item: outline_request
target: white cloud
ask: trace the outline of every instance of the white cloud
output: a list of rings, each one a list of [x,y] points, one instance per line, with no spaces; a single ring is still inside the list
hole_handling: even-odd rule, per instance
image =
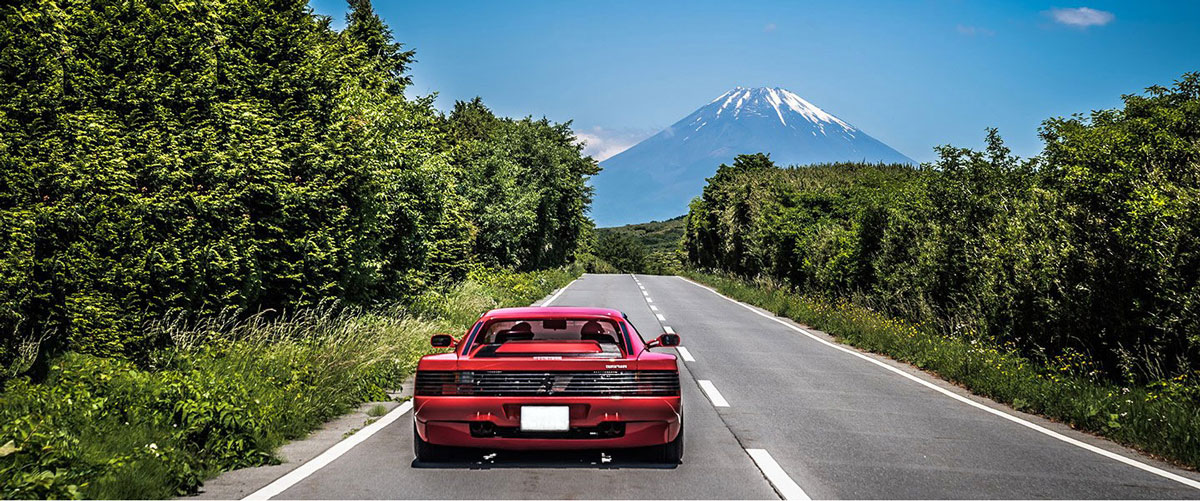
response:
[[[1084,7],[1076,8],[1056,8],[1046,11],[1056,22],[1070,26],[1080,28],[1086,28],[1092,26],[1102,26],[1110,23],[1115,19],[1115,15],[1110,12]]]
[[[598,161],[603,161],[625,150],[657,132],[640,129],[611,129],[597,126],[587,130],[578,130],[574,131],[579,142],[584,144],[583,154],[590,156]]]
[[[981,27],[960,24],[956,26],[956,31],[961,34],[967,36],[993,36],[995,32],[989,29]]]

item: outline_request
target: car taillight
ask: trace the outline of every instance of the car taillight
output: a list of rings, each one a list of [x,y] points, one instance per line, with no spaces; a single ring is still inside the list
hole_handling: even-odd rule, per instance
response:
[[[648,372],[638,371],[636,375],[637,396],[675,396],[680,395],[680,389],[678,373],[671,373],[663,371],[652,371]]]
[[[458,372],[448,371],[418,371],[416,375],[415,394],[418,396],[435,396],[458,395],[464,394],[460,383],[461,377]]]
[[[474,394],[474,373],[469,371],[462,372],[452,372],[453,376],[452,380],[442,384],[440,395],[445,396],[451,396],[470,395]]]

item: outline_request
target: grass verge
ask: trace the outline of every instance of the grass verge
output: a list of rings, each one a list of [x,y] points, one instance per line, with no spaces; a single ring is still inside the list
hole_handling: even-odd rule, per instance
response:
[[[399,387],[419,357],[429,351],[428,337],[436,332],[461,332],[488,308],[529,304],[580,275],[578,268],[523,273],[487,270],[473,272],[467,281],[446,291],[430,292],[407,305],[367,310],[330,306],[274,316],[212,318],[190,325],[166,319],[148,328],[170,342],[142,363],[70,353],[54,360],[49,378],[35,384],[27,378],[9,379],[0,395],[0,498],[163,498],[195,492],[205,479],[222,471],[274,462],[273,451],[287,440],[301,437],[324,422],[365,402],[387,399],[387,390]]]
[[[977,339],[971,340],[942,335],[922,325],[895,319],[847,301],[834,301],[798,294],[771,283],[750,283],[735,277],[688,271],[681,275],[714,288],[723,294],[829,333],[847,344],[909,363],[965,387],[974,393],[1009,405],[1018,410],[1040,414],[1079,429],[1096,433],[1192,469],[1200,467],[1200,385],[1190,378],[1183,377],[1141,385],[1121,385],[1089,375],[1094,373],[1085,357],[1074,355],[1038,363],[1011,350]]]

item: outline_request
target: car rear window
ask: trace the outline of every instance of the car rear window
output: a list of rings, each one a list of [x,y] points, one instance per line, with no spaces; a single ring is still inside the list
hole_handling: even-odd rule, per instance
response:
[[[475,342],[475,346],[498,345],[510,342],[549,341],[596,341],[604,352],[617,352],[624,348],[623,335],[618,324],[610,320],[594,319],[506,319],[491,321],[480,330]]]

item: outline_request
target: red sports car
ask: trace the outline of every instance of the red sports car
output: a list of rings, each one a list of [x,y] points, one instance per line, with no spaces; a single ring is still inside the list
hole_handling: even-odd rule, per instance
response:
[[[683,455],[682,409],[678,368],[675,355],[650,351],[655,346],[678,346],[679,336],[670,332],[646,343],[623,313],[612,309],[571,307],[525,307],[493,310],[483,315],[460,341],[443,334],[432,337],[432,346],[453,348],[454,352],[424,356],[418,364],[414,401],[414,451],[419,462],[444,460],[452,449],[461,447],[498,450],[541,450],[649,448],[656,460],[678,463]]]

